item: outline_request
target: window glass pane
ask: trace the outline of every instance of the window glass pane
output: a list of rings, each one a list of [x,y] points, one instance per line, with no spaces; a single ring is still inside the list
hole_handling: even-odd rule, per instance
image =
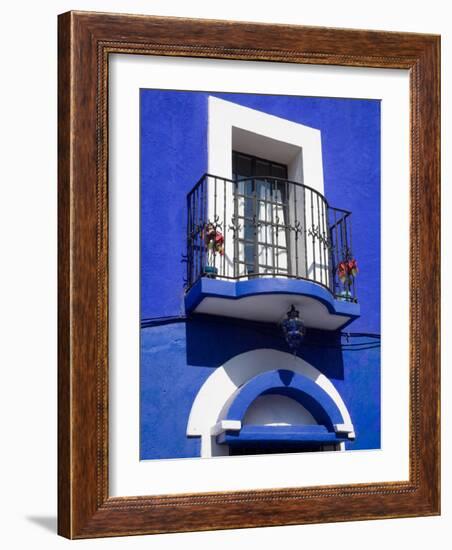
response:
[[[288,265],[287,249],[278,249],[274,252],[276,252],[275,257],[275,262],[278,267],[279,272],[280,271],[287,271]]]
[[[260,176],[271,176],[271,171],[269,162],[264,160],[256,159],[255,162],[255,174],[253,175]]]
[[[247,240],[253,241],[254,239],[254,235],[255,231],[254,230],[254,226],[251,222],[245,221],[244,224],[244,238]]]
[[[279,202],[273,205],[272,204],[273,214],[273,219],[275,224],[281,225],[285,223],[285,210],[286,210],[283,205],[283,204]],[[281,230],[281,227],[277,229]]]
[[[263,266],[263,265],[271,267],[273,266],[273,261],[274,251],[272,247],[258,244],[258,263]]]
[[[252,196],[253,194],[254,184],[254,180],[250,180],[238,181],[236,185],[237,191],[240,195],[248,196]],[[241,177],[243,176],[238,176]]]
[[[247,270],[246,265],[242,263],[238,263],[237,266],[237,271],[238,276],[245,276],[248,274]]]
[[[287,238],[285,225],[288,221],[286,214],[286,184],[271,178],[287,179],[287,167],[237,152],[233,152],[233,170],[235,178],[253,178],[246,181],[238,181],[236,185],[237,200],[236,204],[239,223],[241,227],[238,233],[239,241],[239,258],[237,259],[240,264],[239,273],[243,270],[249,275],[257,274],[261,275],[288,274],[288,267]],[[258,227],[254,227],[256,219],[259,223]]]
[[[271,180],[259,179],[260,180],[255,180],[256,192],[256,196],[260,199],[266,200],[269,201],[273,199],[271,199],[272,189]]]
[[[273,185],[273,200],[278,203],[282,203],[285,202],[285,184],[278,182]]]
[[[264,244],[271,244],[273,243],[272,238],[272,227],[270,221],[267,223],[263,222],[262,222],[257,229],[257,235],[258,241]],[[270,216],[269,219],[270,220]]]
[[[245,244],[245,261],[249,264],[254,264],[254,244]]]
[[[243,200],[245,201],[244,208],[244,216],[248,218],[252,218],[254,214],[254,198],[252,197],[248,197]]]
[[[285,179],[287,178],[287,167],[280,165],[272,164],[271,167],[271,175],[274,177]]]
[[[237,179],[253,176],[252,169],[252,158],[240,154],[236,154],[236,175]]]

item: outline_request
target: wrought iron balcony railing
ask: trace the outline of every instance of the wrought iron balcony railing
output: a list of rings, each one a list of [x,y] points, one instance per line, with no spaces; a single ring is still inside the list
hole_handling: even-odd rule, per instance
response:
[[[236,181],[208,174],[204,174],[188,195],[187,250],[187,279],[189,288],[201,277],[209,277],[227,280],[240,280],[267,277],[281,277],[309,280],[324,286],[338,299],[357,302],[350,217],[352,212],[330,206],[322,194],[307,186],[283,179],[271,177],[256,177],[241,179]]]

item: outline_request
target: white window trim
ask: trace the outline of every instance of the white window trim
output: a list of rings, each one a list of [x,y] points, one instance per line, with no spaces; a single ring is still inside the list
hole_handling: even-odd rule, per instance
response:
[[[317,129],[228,101],[211,96],[208,97],[208,173],[223,178],[232,179],[232,150],[238,151],[284,164],[288,166],[288,179],[305,185],[324,195],[324,184],[322,154],[321,131]],[[233,276],[233,267],[234,247],[232,239],[227,239],[225,247],[225,276]],[[231,186],[226,186],[226,220],[231,220],[233,215],[233,199]],[[307,273],[313,272],[315,259],[312,250],[307,250]],[[208,190],[208,213],[214,212],[214,196],[211,188]],[[305,210],[307,227],[315,224],[311,218],[311,206],[306,204]],[[324,281],[328,280],[329,274],[328,265],[319,265],[317,259],[316,270],[324,269]],[[221,184],[217,190],[217,201],[223,202]],[[316,206],[314,206],[314,220],[317,214]],[[227,230],[227,222],[223,230]]]
[[[231,154],[233,149],[246,153],[265,158],[288,165],[288,176],[290,180],[303,183],[324,195],[324,185],[321,140],[321,134],[320,130],[211,96],[208,97],[208,173],[226,178],[232,179],[232,169]],[[252,143],[246,139],[246,133],[256,135]],[[268,156],[270,146],[272,154]]]

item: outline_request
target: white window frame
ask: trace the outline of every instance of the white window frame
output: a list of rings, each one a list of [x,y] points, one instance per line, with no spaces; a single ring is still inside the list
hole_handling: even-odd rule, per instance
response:
[[[320,130],[209,95],[208,102],[208,173],[223,178],[232,179],[232,150],[286,164],[288,168],[288,179],[305,185],[324,195],[324,185],[321,134]],[[225,250],[225,276],[233,277],[233,263],[234,251],[232,239],[227,239]],[[226,221],[233,218],[233,195],[232,186],[226,186]],[[314,268],[313,251],[307,248],[307,269],[309,275]],[[214,194],[208,190],[208,212],[214,212]],[[306,204],[306,227],[312,224],[310,206]],[[328,280],[329,270],[327,265],[320,266],[317,262],[316,269],[324,269],[324,281]],[[217,201],[223,202],[221,186],[217,190]],[[296,259],[292,258],[292,266]]]

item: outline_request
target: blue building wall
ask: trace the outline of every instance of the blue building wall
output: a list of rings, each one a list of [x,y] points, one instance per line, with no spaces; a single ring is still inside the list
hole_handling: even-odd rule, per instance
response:
[[[241,352],[268,347],[287,352],[287,347],[278,329],[254,323],[240,323],[226,319],[200,318],[176,321],[176,317],[184,315],[184,297],[186,237],[186,195],[207,168],[207,101],[211,95],[321,130],[326,197],[331,205],[353,211],[353,251],[360,268],[357,287],[362,316],[347,327],[346,332],[380,334],[380,101],[342,99],[141,90],[141,321],[141,458],[169,458],[199,456],[199,439],[186,437],[187,420],[194,398],[202,384],[215,368]],[[357,440],[346,444],[348,448],[367,449],[380,447],[380,351],[375,339],[365,336],[353,337],[353,347],[340,334],[312,331],[299,355],[324,373],[334,384],[348,407],[356,430]]]

